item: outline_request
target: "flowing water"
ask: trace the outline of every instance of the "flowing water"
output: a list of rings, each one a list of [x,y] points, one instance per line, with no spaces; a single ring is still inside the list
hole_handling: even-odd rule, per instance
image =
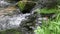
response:
[[[0,31],[2,31],[2,30],[12,29],[12,28],[18,28],[18,27],[21,27],[19,29],[22,29],[21,31],[22,31],[22,34],[34,34],[34,30],[35,28],[34,27],[37,26],[41,24],[41,20],[42,20],[42,18],[40,18],[41,16],[40,15],[34,15],[33,13],[34,13],[34,11],[32,11],[32,13],[25,13],[25,14],[21,13],[21,11],[19,10],[20,9],[14,6],[11,6],[11,5],[14,5],[14,3],[10,3],[4,0],[0,0]],[[46,20],[46,18],[43,18],[44,20]],[[34,22],[35,20],[36,22]],[[15,4],[17,4],[15,3]],[[37,18],[39,18],[37,19]],[[34,9],[33,9],[34,10]],[[38,17],[37,16],[38,16]],[[37,21],[38,20],[38,21]],[[39,20],[40,20],[40,21]],[[31,26],[32,25],[32,26]]]
[[[19,15],[15,14],[11,16],[5,15],[6,14],[9,12],[13,13],[12,9],[11,11],[9,11],[10,9],[11,8],[7,9],[9,8],[5,9],[5,7],[7,7],[11,4],[3,0],[0,0],[0,30],[4,30],[8,29],[15,28],[19,27],[19,23],[20,24],[22,20],[26,20],[25,16],[26,18],[26,16],[30,15],[30,13],[22,14],[17,14]],[[16,11],[20,12],[20,10],[15,10],[17,9],[13,10],[15,11],[14,14]]]
[[[26,19],[25,16],[31,15],[29,14],[21,14],[23,15],[19,14],[19,15],[15,15],[11,17],[12,16],[0,16],[0,30],[4,30],[14,28],[16,28],[20,26],[18,25],[22,22],[21,21]]]

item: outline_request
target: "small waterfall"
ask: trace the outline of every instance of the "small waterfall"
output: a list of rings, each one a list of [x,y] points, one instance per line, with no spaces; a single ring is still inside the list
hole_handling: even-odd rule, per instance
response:
[[[7,29],[18,28],[21,22],[21,21],[26,20],[27,18],[25,18],[26,16],[30,15],[30,13],[26,13],[26,14],[19,14],[20,13],[20,10],[18,10],[18,8],[15,9],[14,7],[13,10],[9,11],[11,7],[10,8],[8,8],[9,7],[9,5],[12,5],[4,0],[0,0],[0,32],[1,30],[7,30]],[[9,16],[9,15],[4,15],[8,13],[9,14],[9,12],[10,12],[10,13],[12,16]],[[13,13],[14,15],[12,15]],[[7,7],[7,10],[6,7]],[[18,15],[17,15],[18,12]],[[11,13],[11,12],[13,12]],[[8,6],[8,7],[7,6]]]
[[[26,20],[26,18],[25,17],[31,14],[18,14],[20,15],[15,15],[11,17],[12,16],[0,16],[0,30],[4,30],[14,28],[20,27],[19,26],[22,20]]]
[[[32,13],[25,13],[25,14],[22,14],[18,8],[13,7],[12,8],[8,6],[15,5],[5,1],[5,0],[0,0],[0,13],[2,13],[0,17],[0,31],[2,31],[2,30],[12,29],[12,28],[17,28],[20,27],[19,29],[21,29],[21,33],[23,33],[23,34],[34,34],[34,30],[35,28],[34,28],[36,26],[36,23],[38,25],[40,23],[40,20],[39,23],[35,22],[36,20],[35,19],[36,19],[36,15],[35,14],[33,14],[35,12],[35,9],[38,7],[34,8],[34,9],[32,9]],[[9,15],[5,15],[5,14],[12,14],[9,16]],[[38,20],[42,18],[38,18]],[[12,9],[11,11],[10,9]],[[40,15],[38,15],[40,17]],[[28,17],[30,17],[28,18]],[[33,25],[31,26],[31,25]],[[14,14],[14,15],[13,14]],[[28,17],[27,17],[28,16]],[[27,18],[26,17],[27,17]],[[21,27],[20,26],[21,26]],[[25,27],[24,27],[25,26]],[[23,31],[22,31],[23,30]],[[26,31],[25,31],[26,30]]]

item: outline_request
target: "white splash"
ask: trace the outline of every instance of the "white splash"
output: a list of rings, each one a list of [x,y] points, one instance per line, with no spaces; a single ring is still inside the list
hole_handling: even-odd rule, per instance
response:
[[[20,15],[16,15],[12,17],[10,16],[6,16],[0,17],[0,30],[3,30],[15,28],[19,27],[19,25],[20,25],[22,20],[26,20],[26,18],[25,17],[31,14],[18,14]]]
[[[3,0],[0,0],[0,7],[4,7],[8,5],[9,5],[11,4]]]

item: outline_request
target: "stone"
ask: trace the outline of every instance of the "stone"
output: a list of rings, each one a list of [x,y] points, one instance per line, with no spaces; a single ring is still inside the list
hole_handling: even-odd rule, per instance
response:
[[[10,6],[4,9],[0,10],[0,15],[12,15],[20,13],[20,10],[17,8],[13,6]]]

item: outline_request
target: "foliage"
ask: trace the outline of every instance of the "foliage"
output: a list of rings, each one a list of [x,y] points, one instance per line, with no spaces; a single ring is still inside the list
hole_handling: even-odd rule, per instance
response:
[[[60,11],[59,6],[56,12],[56,16],[57,15],[55,19],[52,20],[50,19],[49,18],[47,22],[43,21],[41,22],[43,22],[41,27],[38,26],[36,31],[35,29],[36,34],[60,34]],[[44,11],[45,11],[45,10],[44,9]],[[53,10],[52,9],[52,11],[53,11]]]
[[[36,12],[41,13],[49,14],[50,13],[56,13],[57,11],[56,10],[58,9],[54,8],[48,9],[46,8],[42,8],[44,9],[36,9]]]
[[[57,4],[60,5],[60,0],[57,0]]]
[[[20,34],[20,32],[16,29],[7,29],[9,30],[1,31],[0,30],[0,34]]]
[[[39,13],[56,13],[56,15],[57,15],[55,19],[51,21],[50,18],[47,22],[43,21],[41,22],[43,22],[41,28],[39,25],[37,28],[34,32],[37,34],[60,34],[60,8],[57,9],[59,10],[56,9],[58,8],[53,8],[49,9],[45,8],[42,9],[37,9],[36,11]],[[14,29],[9,29],[11,30],[1,31],[0,34],[6,34],[8,33],[11,34],[9,33],[14,34],[20,34],[20,32]],[[18,5],[21,11],[24,10],[26,2],[20,1],[19,0]],[[57,3],[60,4],[60,2]],[[60,1],[60,0],[57,0],[59,1]],[[59,7],[60,6],[57,6]]]
[[[24,9],[26,2],[20,1],[19,0],[18,5],[21,11],[24,10]]]
[[[49,20],[46,25],[44,22],[42,25],[42,27],[39,27],[38,25],[37,30],[34,31],[38,34],[60,34],[60,21],[56,22],[58,21],[51,21]]]

